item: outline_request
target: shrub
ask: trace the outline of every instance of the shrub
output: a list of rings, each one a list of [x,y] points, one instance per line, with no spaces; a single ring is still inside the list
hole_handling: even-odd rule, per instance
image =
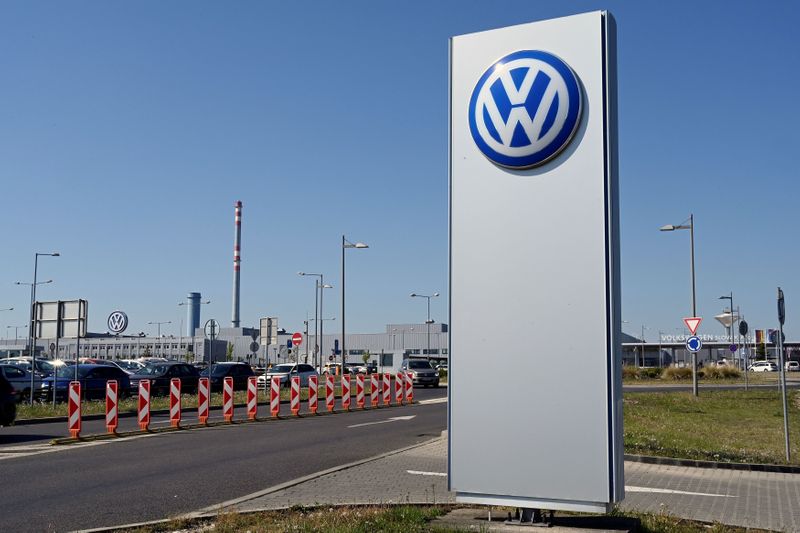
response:
[[[634,367],[627,366],[623,366],[622,371],[622,375],[623,379],[638,379],[639,377],[637,369]]]
[[[650,368],[641,368],[639,372],[640,378],[649,379],[659,379],[662,374],[662,368],[652,367]]]
[[[689,379],[692,377],[692,368],[669,367],[664,370],[661,377],[664,379],[672,380]]]
[[[737,378],[741,377],[741,373],[736,367],[726,365],[724,366],[710,366],[699,370],[699,375],[706,379],[724,379]]]

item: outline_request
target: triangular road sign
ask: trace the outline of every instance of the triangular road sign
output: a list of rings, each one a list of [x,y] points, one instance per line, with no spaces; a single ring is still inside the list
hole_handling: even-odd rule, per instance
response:
[[[692,335],[696,335],[695,334],[702,320],[702,317],[691,317],[685,318],[683,320]]]

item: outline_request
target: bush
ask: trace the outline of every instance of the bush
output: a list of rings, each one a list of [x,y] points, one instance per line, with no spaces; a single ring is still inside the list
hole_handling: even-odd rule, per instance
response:
[[[669,367],[664,370],[662,374],[662,379],[673,380],[690,379],[692,376],[692,368]]]
[[[736,367],[726,365],[724,366],[710,366],[699,370],[698,374],[705,379],[728,379],[741,377],[741,373]]]
[[[639,378],[638,374],[638,370],[634,367],[627,366],[623,366],[622,371],[622,375],[623,379],[637,379]]]
[[[647,368],[640,368],[639,373],[640,379],[659,379],[662,374],[662,369],[655,367],[651,367]]]

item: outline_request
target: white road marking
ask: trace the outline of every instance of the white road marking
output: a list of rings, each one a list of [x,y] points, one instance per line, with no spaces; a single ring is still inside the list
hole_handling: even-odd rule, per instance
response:
[[[631,486],[625,486],[626,493],[627,492],[656,493],[701,496],[715,497],[736,498],[739,496],[720,494],[704,493],[655,488]]]
[[[416,415],[410,415],[408,416],[392,417],[388,419],[379,421],[358,424],[347,426],[349,428],[353,428],[381,424],[399,421],[407,421],[412,419],[416,417]]]
[[[431,476],[447,477],[447,473],[435,472],[421,471],[411,470],[407,470],[407,473],[414,475]]]
[[[431,404],[446,403],[447,401],[447,397],[442,397],[444,398],[439,398],[424,400],[417,402],[418,404],[423,405]]]

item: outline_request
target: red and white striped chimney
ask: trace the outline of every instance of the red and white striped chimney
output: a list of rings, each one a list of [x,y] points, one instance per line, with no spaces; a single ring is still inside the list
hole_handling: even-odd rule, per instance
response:
[[[235,238],[234,245],[233,274],[233,285],[232,312],[231,327],[238,328],[240,324],[239,312],[240,308],[240,265],[241,259],[240,255],[241,245],[241,226],[242,204],[241,200],[235,203]]]

